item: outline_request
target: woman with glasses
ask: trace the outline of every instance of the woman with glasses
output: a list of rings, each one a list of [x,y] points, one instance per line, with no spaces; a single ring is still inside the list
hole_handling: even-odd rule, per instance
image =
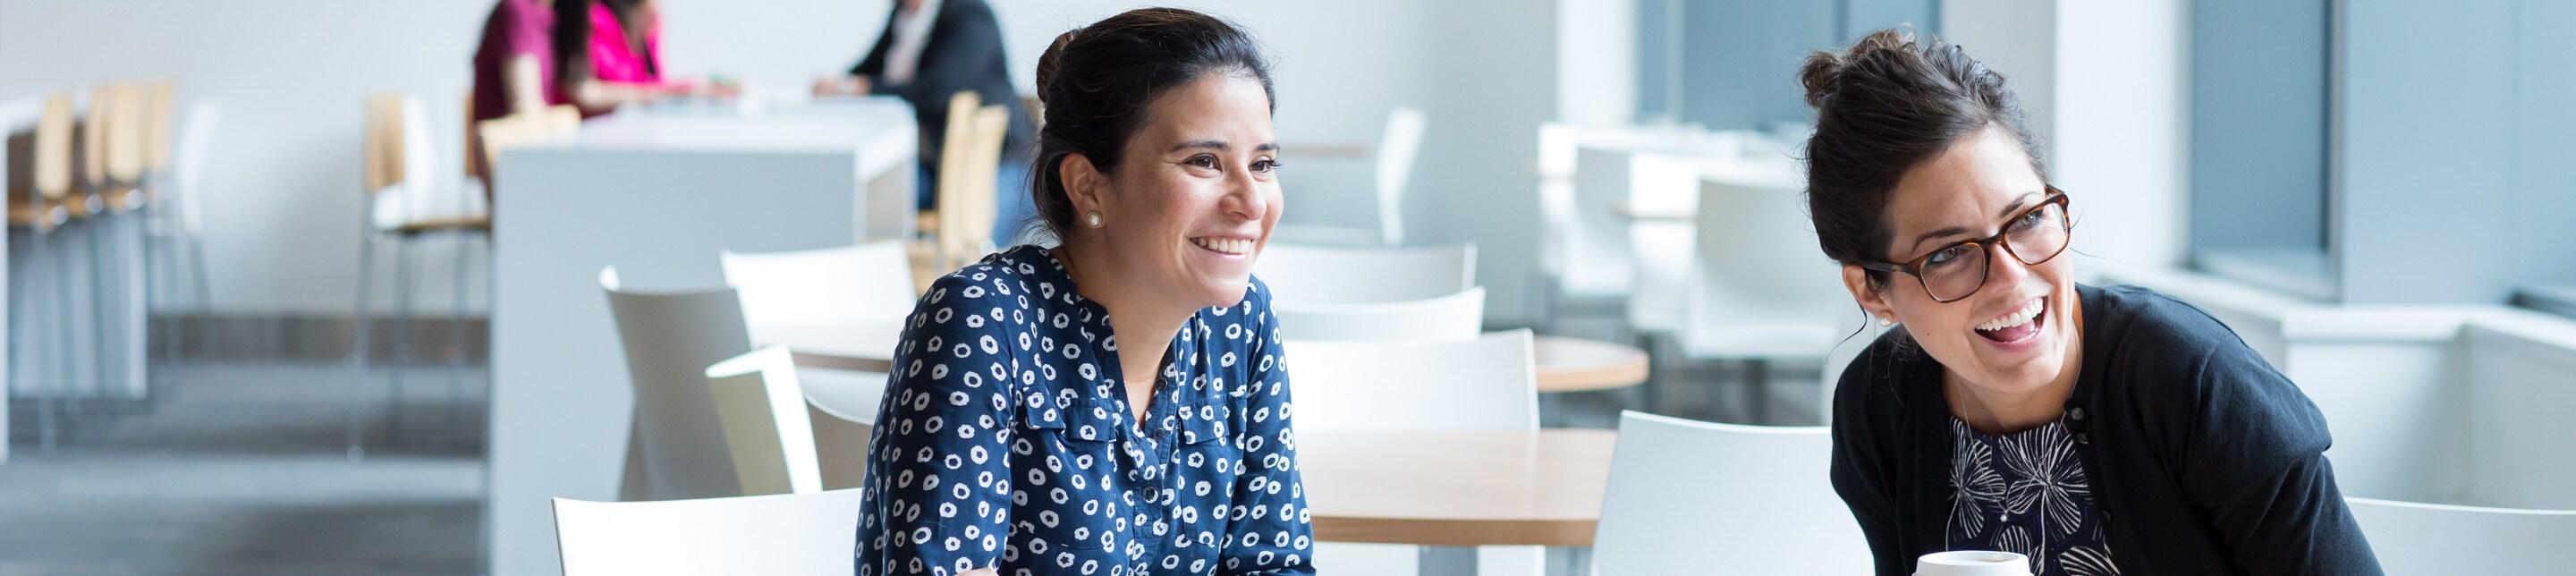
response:
[[[2304,395],[2224,326],[2191,305],[2141,288],[2078,286],[2065,253],[2073,230],[2070,195],[2049,184],[2005,79],[1945,41],[1892,28],[1865,37],[1842,54],[1814,53],[1800,74],[1818,126],[1808,145],[1810,214],[1825,255],[1841,263],[1845,284],[1861,308],[1890,330],[1844,371],[1834,399],[1832,480],[1869,540],[1880,575],[1908,575],[1920,554],[1952,550],[2000,550],[2027,555],[2034,574],[2377,574],[2381,571],[2341,497],[2324,451],[2332,444],[2325,419]]]

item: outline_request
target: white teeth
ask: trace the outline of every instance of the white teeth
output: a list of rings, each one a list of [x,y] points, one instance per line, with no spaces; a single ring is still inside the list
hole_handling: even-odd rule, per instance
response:
[[[1194,238],[1190,240],[1195,245],[1215,251],[1232,255],[1240,255],[1249,253],[1253,245],[1253,241],[1246,239],[1228,239]]]
[[[2001,317],[1986,322],[1974,327],[1978,331],[1993,331],[2020,325],[2029,321],[2044,310],[2044,299],[2035,299],[2021,309]]]

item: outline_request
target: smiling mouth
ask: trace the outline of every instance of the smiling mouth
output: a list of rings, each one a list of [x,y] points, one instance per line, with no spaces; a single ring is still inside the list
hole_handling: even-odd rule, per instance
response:
[[[2045,320],[2048,309],[2046,298],[2038,298],[2031,301],[2023,307],[1974,327],[1975,333],[1989,340],[2000,343],[2016,343],[2030,339],[2038,333],[2041,322]]]
[[[1189,239],[1192,244],[1206,250],[1222,254],[1238,256],[1247,255],[1252,251],[1255,242],[1251,239],[1237,238],[1200,237]]]

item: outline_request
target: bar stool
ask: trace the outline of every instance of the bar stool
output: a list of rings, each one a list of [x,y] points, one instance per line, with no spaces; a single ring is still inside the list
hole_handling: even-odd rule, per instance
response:
[[[361,217],[361,254],[351,362],[357,378],[348,391],[347,455],[352,462],[363,460],[365,419],[362,392],[369,379],[373,328],[370,305],[375,247],[380,240],[394,242],[396,311],[392,320],[396,365],[389,373],[388,435],[400,437],[403,370],[410,359],[411,247],[427,237],[452,235],[461,239],[482,238],[488,244],[491,221],[489,207],[483,195],[466,192],[457,182],[434,182],[431,166],[435,149],[431,143],[425,106],[416,98],[406,94],[375,94],[366,99],[362,162],[362,193],[366,199]],[[450,402],[461,397],[464,346],[462,324],[466,297],[467,251],[461,242],[456,251],[454,320],[450,324]],[[452,426],[455,415],[451,408],[448,417]]]
[[[27,310],[47,308],[56,328],[50,337],[36,337],[39,349],[30,351],[49,367],[40,378],[47,381],[44,391],[29,391],[37,395],[38,442],[42,453],[53,453],[59,445],[64,416],[61,405],[70,395],[74,374],[68,346],[71,323],[67,301],[70,293],[68,259],[55,254],[50,246],[57,231],[70,222],[76,132],[70,94],[57,94],[47,97],[36,128],[28,139],[30,176],[25,194],[9,194],[8,220],[11,231],[24,231],[29,241],[28,253],[40,260],[52,260],[52,273],[30,274],[32,283],[52,285],[51,298],[25,298]],[[51,282],[42,282],[37,275],[50,276]],[[31,273],[41,268],[30,266]]]

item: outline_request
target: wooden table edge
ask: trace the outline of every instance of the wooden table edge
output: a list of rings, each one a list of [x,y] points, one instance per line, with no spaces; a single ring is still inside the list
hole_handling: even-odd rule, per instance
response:
[[[1312,520],[1316,541],[1471,547],[1480,546],[1527,545],[1570,547],[1591,547],[1598,521],[1591,519],[1507,520],[1477,520],[1327,516],[1318,513]]]

